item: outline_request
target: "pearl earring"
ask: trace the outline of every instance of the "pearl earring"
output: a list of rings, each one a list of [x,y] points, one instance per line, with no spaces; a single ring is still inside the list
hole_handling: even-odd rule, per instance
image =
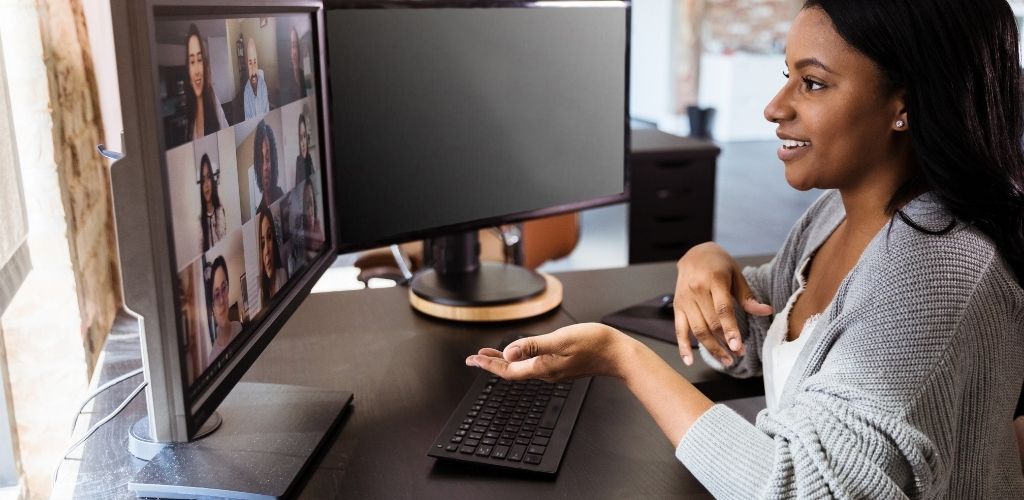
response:
[[[905,122],[902,120],[897,120],[895,126],[896,124],[896,128],[901,129],[905,126]]]

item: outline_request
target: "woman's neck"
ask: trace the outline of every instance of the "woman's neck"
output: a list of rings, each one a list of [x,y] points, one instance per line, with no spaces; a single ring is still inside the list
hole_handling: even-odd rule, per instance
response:
[[[196,113],[194,119],[194,137],[197,138],[205,135],[205,123],[204,116],[205,118],[203,98],[201,94],[200,96],[196,96]]]

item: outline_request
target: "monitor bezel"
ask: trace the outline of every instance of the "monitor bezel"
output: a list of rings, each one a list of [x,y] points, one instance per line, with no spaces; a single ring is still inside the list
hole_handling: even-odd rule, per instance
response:
[[[465,8],[568,8],[581,7],[620,8],[625,10],[624,82],[623,117],[623,191],[618,194],[578,201],[556,206],[482,218],[475,220],[389,235],[375,240],[351,242],[345,240],[340,231],[340,219],[336,221],[336,231],[339,236],[336,246],[339,254],[343,254],[405,242],[430,238],[456,233],[473,231],[483,228],[523,222],[528,220],[564,214],[621,203],[629,202],[631,189],[630,159],[631,139],[629,106],[631,51],[631,0],[540,0],[536,1],[504,0],[325,0],[325,12],[336,10],[385,9],[391,8],[410,9]]]
[[[200,0],[113,0],[112,5],[118,67],[125,129],[125,158],[111,168],[118,224],[119,250],[123,268],[126,306],[142,317],[143,363],[148,383],[147,400],[150,431],[154,440],[161,442],[181,442],[190,440],[267,346],[336,257],[333,174],[328,159],[332,158],[327,92],[323,5],[320,1],[220,0],[214,6]],[[172,225],[166,174],[166,150],[157,89],[160,83],[156,52],[156,19],[169,16],[199,19],[261,16],[266,15],[309,14],[314,43],[312,49],[317,63],[314,93],[320,100],[317,106],[325,232],[324,247],[299,278],[293,278],[245,341],[211,379],[206,387],[191,398],[179,336],[179,321]],[[146,211],[140,214],[139,205],[145,205]]]

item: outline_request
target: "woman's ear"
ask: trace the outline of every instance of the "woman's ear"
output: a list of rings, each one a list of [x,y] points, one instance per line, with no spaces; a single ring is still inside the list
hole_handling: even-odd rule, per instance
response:
[[[901,132],[906,132],[909,128],[909,122],[905,98],[906,94],[902,89],[895,97],[894,105],[896,111],[892,126],[894,131]]]

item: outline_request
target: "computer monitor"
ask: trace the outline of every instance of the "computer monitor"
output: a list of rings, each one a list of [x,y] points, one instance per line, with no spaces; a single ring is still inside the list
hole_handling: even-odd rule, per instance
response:
[[[503,265],[480,265],[475,249],[476,229],[624,201],[627,197],[629,22],[627,1],[551,1],[373,2],[329,1],[326,19],[330,82],[339,252],[422,238],[448,237],[432,270],[418,274],[411,284],[413,305],[419,298],[449,306],[502,306],[524,301],[544,290],[546,279]],[[449,238],[464,233],[469,239]]]
[[[215,495],[244,488],[236,468],[272,476],[257,493],[278,496],[286,492],[349,402],[351,393],[264,384],[235,385],[336,257],[330,145],[323,68],[323,12],[321,3],[300,0],[279,2],[135,0],[113,0],[112,8],[124,123],[125,156],[111,167],[119,249],[127,307],[141,317],[148,418],[133,426],[128,445],[135,456],[153,460],[131,483],[140,495]],[[237,402],[250,407],[242,426],[216,431],[222,420],[214,411],[235,391],[250,400]],[[315,414],[317,421],[301,432],[286,427],[290,417]],[[165,447],[169,443],[186,443],[213,432],[201,447]],[[201,457],[214,454],[224,475]]]
[[[141,496],[216,495],[262,486],[262,495],[282,496],[306,466],[351,399],[351,393],[238,382],[339,253],[416,238],[440,236],[625,200],[626,186],[629,3],[620,1],[405,1],[334,3],[304,0],[111,0],[123,118],[125,156],[111,167],[115,212],[127,307],[140,316],[148,418],[133,427],[129,442],[135,455],[153,459],[131,483]],[[215,430],[220,420],[213,410],[241,419]],[[257,411],[235,412],[237,401],[260,405]],[[260,474],[250,482],[239,473]]]

